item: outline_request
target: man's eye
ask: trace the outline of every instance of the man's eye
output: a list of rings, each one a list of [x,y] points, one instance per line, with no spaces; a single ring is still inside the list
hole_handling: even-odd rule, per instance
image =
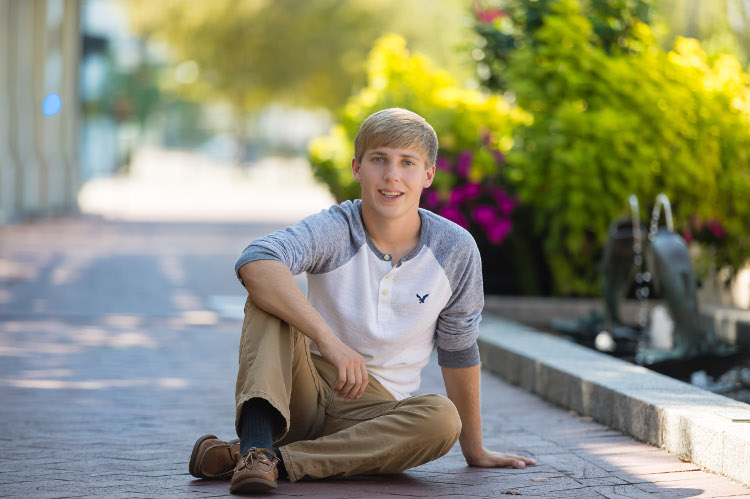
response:
[[[378,162],[382,162],[383,160],[383,158],[381,157],[377,157],[373,158],[373,161]]]
[[[413,162],[409,160],[405,160],[404,163],[406,166],[410,166],[414,164]]]

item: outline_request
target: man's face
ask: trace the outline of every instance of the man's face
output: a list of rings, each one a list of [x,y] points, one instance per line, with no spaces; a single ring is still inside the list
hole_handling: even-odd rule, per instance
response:
[[[363,208],[369,210],[386,219],[397,219],[417,212],[422,189],[431,186],[435,171],[435,165],[427,166],[423,154],[413,149],[403,148],[379,147],[365,151],[361,163],[354,158],[351,163],[355,181],[361,182]]]

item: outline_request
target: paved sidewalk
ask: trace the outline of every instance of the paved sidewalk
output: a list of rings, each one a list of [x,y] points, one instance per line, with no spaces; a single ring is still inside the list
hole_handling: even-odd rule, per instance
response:
[[[277,227],[253,223],[187,224],[110,222],[85,217],[0,227],[0,485],[0,497],[228,497],[228,483],[195,480],[187,473],[187,461],[196,437],[211,432],[227,438],[233,437],[233,401],[240,323],[227,312],[243,291],[232,275],[233,262],[247,242]],[[547,497],[750,497],[750,491],[649,446],[641,444],[596,423],[554,407],[486,372],[483,376],[483,413],[485,441],[491,448],[532,456],[540,465],[522,470],[468,468],[457,445],[446,457],[402,474],[281,484],[276,495],[335,497],[504,497],[508,495]],[[433,360],[424,373],[422,391],[443,392],[439,369]]]

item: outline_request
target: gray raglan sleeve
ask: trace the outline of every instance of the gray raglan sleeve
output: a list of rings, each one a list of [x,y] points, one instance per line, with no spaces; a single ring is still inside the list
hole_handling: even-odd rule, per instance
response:
[[[477,341],[479,324],[484,303],[481,257],[472,238],[460,255],[454,255],[453,261],[461,262],[449,269],[449,278],[453,292],[449,302],[439,315],[436,330],[436,337],[439,365],[443,367],[458,368],[475,366],[480,363]]]
[[[254,260],[276,260],[287,266],[294,275],[304,272],[315,273],[325,271],[325,266],[338,259],[336,254],[346,249],[346,242],[350,240],[348,224],[339,207],[334,205],[332,208],[307,217],[294,225],[255,240],[245,248],[235,265],[235,271],[240,283],[239,268]]]

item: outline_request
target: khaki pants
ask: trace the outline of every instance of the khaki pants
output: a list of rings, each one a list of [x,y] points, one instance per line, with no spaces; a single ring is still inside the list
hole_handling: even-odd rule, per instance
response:
[[[382,473],[397,473],[433,460],[447,453],[460,436],[461,424],[456,408],[447,398],[435,394],[421,395],[398,401],[372,376],[362,397],[348,402],[332,392],[337,376],[335,368],[320,356],[311,355],[306,337],[294,328],[278,318],[261,310],[248,298],[246,305],[239,357],[239,369],[236,390],[236,424],[239,435],[239,421],[243,403],[253,397],[263,398],[279,411],[284,420],[276,422],[275,444],[280,450],[291,482],[306,478]]]

